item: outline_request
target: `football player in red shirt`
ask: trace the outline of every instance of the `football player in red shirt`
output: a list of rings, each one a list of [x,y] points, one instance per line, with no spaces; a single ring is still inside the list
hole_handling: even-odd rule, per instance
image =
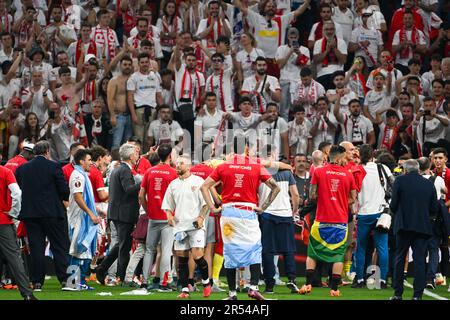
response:
[[[139,174],[143,176],[147,170],[152,166],[146,157],[148,157],[149,153],[142,155],[141,154],[136,164],[132,170],[132,174],[134,175]],[[142,146],[141,148],[142,143],[141,142],[136,136],[130,138],[127,142],[128,143],[135,145],[138,153],[140,154],[141,150]]]
[[[34,156],[33,152],[34,144],[26,142],[25,141],[22,147],[22,151],[17,155],[9,160],[8,161],[4,166],[5,167],[9,169],[10,169],[14,174],[18,167],[19,167],[33,158]]]
[[[330,296],[340,296],[340,292],[337,288],[341,280],[341,276],[347,243],[348,231],[347,225],[348,221],[348,209],[350,204],[354,203],[356,196],[356,186],[353,176],[345,167],[347,161],[345,155],[345,148],[340,146],[333,146],[330,151],[330,163],[320,168],[316,169],[311,181],[310,200],[317,200],[317,208],[315,221],[311,229],[311,234],[308,246],[308,255],[306,263],[306,284],[300,290],[301,294],[311,293],[312,288],[311,283],[312,283],[317,260],[333,263]]]
[[[71,145],[69,150],[70,152],[70,159],[69,163],[62,167],[62,172],[63,170],[64,177],[67,183],[69,183],[70,177],[71,175],[74,170],[74,166],[73,157],[76,152],[80,149],[85,149],[85,147],[82,143],[76,142]]]

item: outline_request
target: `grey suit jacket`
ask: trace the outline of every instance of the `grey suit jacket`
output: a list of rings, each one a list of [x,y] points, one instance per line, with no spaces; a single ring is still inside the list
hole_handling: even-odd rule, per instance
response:
[[[119,167],[115,168],[111,173],[109,187],[109,196],[108,219],[121,222],[134,224],[137,222],[139,214],[139,208],[138,195],[140,187],[140,183],[136,183],[129,167],[126,163],[121,163]]]

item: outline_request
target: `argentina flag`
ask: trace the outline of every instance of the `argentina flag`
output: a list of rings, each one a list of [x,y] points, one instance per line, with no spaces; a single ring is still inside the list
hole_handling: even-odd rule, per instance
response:
[[[220,221],[223,241],[223,253],[225,262],[225,268],[236,268],[249,266],[249,265],[261,263],[262,257],[261,230],[260,230],[257,215],[254,211],[244,210],[233,207],[224,207],[222,211],[221,222]]]

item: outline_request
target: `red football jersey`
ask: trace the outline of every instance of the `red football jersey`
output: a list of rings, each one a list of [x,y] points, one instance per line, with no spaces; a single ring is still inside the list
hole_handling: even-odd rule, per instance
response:
[[[9,169],[15,174],[15,172],[17,169],[19,167],[28,161],[23,157],[24,156],[18,155],[9,160],[5,165],[4,167],[8,168]]]
[[[0,221],[0,225],[13,224],[12,220],[7,214],[11,209],[12,204],[12,200],[10,195],[10,191],[8,186],[13,183],[16,183],[16,180],[12,171],[0,165]]]
[[[224,204],[234,202],[246,202],[258,205],[258,188],[261,182],[265,182],[272,177],[267,170],[253,158],[245,157],[237,154],[231,161],[222,164],[217,167],[210,176],[215,181],[222,181],[222,203]]]
[[[96,166],[92,165],[88,174],[89,178],[91,182],[95,200],[96,203],[101,202],[101,201],[98,194],[99,189],[101,189],[105,188],[103,177],[101,172]]]
[[[315,169],[311,182],[312,185],[317,185],[317,189],[318,197],[317,202],[316,219],[318,222],[331,223],[348,223],[348,198],[351,190],[356,190],[356,185],[352,174],[344,167],[334,164],[330,164],[323,167]]]

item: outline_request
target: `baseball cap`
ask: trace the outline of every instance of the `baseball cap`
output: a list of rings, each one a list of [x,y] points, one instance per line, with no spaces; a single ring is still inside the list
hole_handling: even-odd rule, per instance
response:
[[[28,152],[33,152],[33,149],[35,145],[32,143],[26,140],[25,140],[22,145],[23,150],[30,151]]]
[[[371,9],[367,8],[362,10],[362,15],[365,16],[370,16],[374,13],[373,12]]]
[[[90,59],[97,59],[95,55],[93,54],[87,54],[85,57],[84,63],[85,61],[85,63],[89,62]]]

